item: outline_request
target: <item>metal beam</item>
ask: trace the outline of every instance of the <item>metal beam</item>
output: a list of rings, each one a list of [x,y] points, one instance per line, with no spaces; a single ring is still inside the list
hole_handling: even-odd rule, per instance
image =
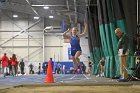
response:
[[[69,12],[70,10],[70,9],[69,5],[68,0],[66,0],[66,4],[68,9]],[[72,22],[71,15],[69,13],[68,17],[69,15],[70,24]]]
[[[28,46],[3,46],[0,48],[27,48]],[[38,48],[42,49],[42,46],[29,46],[30,49],[31,48]],[[44,46],[44,48],[47,47],[64,47],[62,46]]]
[[[42,49],[42,47],[39,47],[39,48],[32,52],[23,58],[25,59],[29,57],[29,55],[33,55],[34,54]]]
[[[43,41],[42,39],[43,47],[42,45],[43,49],[43,60],[41,61],[45,62],[45,28],[42,33],[43,33]],[[45,25],[43,26],[46,28]],[[45,24],[45,22],[43,23]]]
[[[30,9],[26,9],[31,6],[27,5],[29,4],[24,4],[24,7],[23,5],[18,3],[8,2],[8,5],[6,2],[5,6],[1,6],[1,10],[2,9],[5,11],[6,10],[19,12],[22,13],[33,15],[36,14]],[[50,12],[53,11],[54,14],[58,16],[59,17],[55,17],[55,19],[59,20],[63,19],[67,19],[65,20],[68,21],[68,18],[65,18],[67,17],[58,13],[59,9],[58,11],[56,10],[51,10],[49,9]],[[42,17],[44,17],[49,18],[47,17],[51,14],[47,12],[48,13],[44,12],[44,11],[43,7],[42,9],[38,8],[40,9],[37,8],[36,10],[38,14]],[[15,7],[14,10],[13,9],[13,7]],[[14,6],[12,5],[15,4]]]
[[[31,5],[34,7],[40,7],[49,6],[53,7],[51,6],[55,7],[57,7],[61,6],[59,7],[68,6],[66,5],[41,5],[37,4],[39,5]],[[81,7],[85,6],[87,5],[75,5]],[[76,6],[74,5],[68,5],[71,6]]]
[[[25,0],[33,11],[36,15],[38,15],[39,18],[40,16],[37,11],[33,8],[29,1],[30,0]]]
[[[6,43],[15,38],[21,34],[25,32],[27,32],[25,31],[31,28],[41,21],[41,19],[39,20],[24,30],[21,30],[18,34],[7,40],[0,44],[0,46],[4,45]]]
[[[77,23],[77,7],[76,0],[74,0],[74,4],[75,14],[75,23]]]
[[[37,21],[32,25],[26,29],[25,30],[23,29],[14,22],[11,18],[12,17],[10,17],[6,14],[3,12],[2,13],[8,17],[12,22],[12,23],[18,27],[18,28],[22,30],[16,35],[4,42],[2,43],[4,44],[0,44],[0,46],[1,46],[11,40],[15,38],[21,34],[27,32],[27,30],[28,30],[34,26],[39,22],[41,21],[41,19]],[[27,34],[32,38],[34,37],[28,33],[25,34]],[[37,41],[41,46],[42,44],[41,43]]]

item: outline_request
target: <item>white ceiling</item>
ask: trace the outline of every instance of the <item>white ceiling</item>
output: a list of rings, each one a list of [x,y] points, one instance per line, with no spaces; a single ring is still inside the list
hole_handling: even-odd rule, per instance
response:
[[[47,18],[51,15],[53,15],[55,20],[59,20],[62,21],[62,19],[66,21],[66,22],[79,23],[83,23],[85,15],[87,3],[88,0],[6,0],[6,1],[1,3],[0,6],[1,11],[4,12],[9,11],[21,13],[22,15],[25,14],[29,14],[34,16],[38,16]],[[47,10],[43,9],[43,5],[44,5],[51,7]],[[39,5],[37,6],[32,6],[34,5]],[[24,15],[23,17],[25,17]]]

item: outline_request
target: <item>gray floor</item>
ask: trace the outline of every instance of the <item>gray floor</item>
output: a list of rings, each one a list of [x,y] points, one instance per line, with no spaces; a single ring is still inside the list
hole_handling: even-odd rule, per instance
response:
[[[113,79],[101,77],[95,77],[93,74],[92,76],[81,74],[76,75],[70,74],[64,74],[66,75],[60,74],[54,74],[53,77],[54,75],[54,80],[55,80],[54,84],[75,84],[88,85],[92,84],[90,85],[105,84],[103,85],[108,84],[130,84],[128,85],[132,84],[130,85],[135,84],[140,84],[140,81],[136,81],[122,82],[118,82],[117,79]],[[47,83],[44,83],[46,76],[47,75],[39,75],[35,74],[33,75],[22,75],[15,77],[10,76],[5,78],[4,77],[0,77],[0,89],[11,87],[22,85],[34,85],[38,84],[42,85]]]

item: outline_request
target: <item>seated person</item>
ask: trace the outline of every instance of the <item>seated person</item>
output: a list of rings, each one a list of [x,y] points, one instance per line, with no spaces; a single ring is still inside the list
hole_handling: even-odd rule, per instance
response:
[[[56,66],[55,64],[55,73],[60,74],[61,73],[62,65],[61,66],[60,62],[57,62]]]
[[[92,66],[93,62],[91,61],[89,55],[88,57],[88,74],[91,75],[92,73]]]
[[[74,74],[74,70],[75,71],[73,67],[70,67],[70,74]]]
[[[84,63],[81,64],[82,74],[86,74],[86,67]]]
[[[105,61],[103,56],[100,61],[100,69],[101,77],[104,77],[104,69]]]
[[[95,77],[101,77],[99,76],[104,77],[104,69],[105,61],[103,56],[100,60],[99,65],[99,74]]]

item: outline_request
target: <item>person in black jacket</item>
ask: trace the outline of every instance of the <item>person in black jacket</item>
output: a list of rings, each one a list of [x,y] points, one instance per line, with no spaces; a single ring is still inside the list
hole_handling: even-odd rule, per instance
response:
[[[21,74],[24,75],[24,69],[25,65],[23,60],[23,58],[19,64],[20,70],[21,70]]]

